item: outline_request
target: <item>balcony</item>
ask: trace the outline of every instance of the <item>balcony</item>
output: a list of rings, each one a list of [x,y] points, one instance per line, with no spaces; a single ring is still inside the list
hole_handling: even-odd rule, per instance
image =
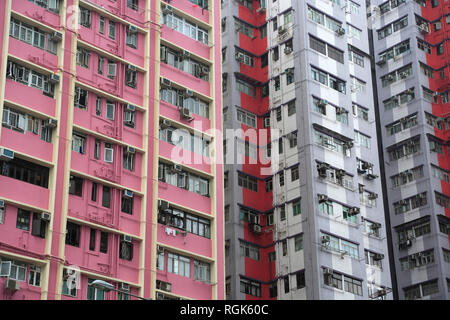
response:
[[[0,175],[0,194],[2,197],[27,204],[45,209],[48,209],[49,195],[49,189],[31,184],[23,181],[11,178],[6,176]],[[18,189],[21,192],[17,192]]]
[[[11,9],[24,15],[40,22],[54,28],[58,28],[60,25],[60,16],[59,14],[37,5],[33,3],[28,0],[16,0],[12,1],[12,5]]]

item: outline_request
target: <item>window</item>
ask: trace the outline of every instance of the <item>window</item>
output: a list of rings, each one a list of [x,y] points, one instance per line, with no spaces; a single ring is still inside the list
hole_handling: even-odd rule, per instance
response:
[[[269,180],[268,178],[265,182],[265,191],[267,192],[271,192],[273,189],[273,182],[271,177]]]
[[[311,71],[312,79],[321,83],[329,87],[342,93],[345,93],[345,85],[346,85],[345,81],[339,79],[312,66],[311,67]]]
[[[83,179],[78,177],[72,176],[70,176],[69,193],[70,194],[75,195],[81,197],[82,195]]]
[[[130,26],[127,26],[126,35],[126,42],[127,46],[128,46],[135,49],[137,48],[137,32],[131,30]]]
[[[256,246],[249,243],[240,241],[240,255],[251,259],[259,261],[260,259],[260,248]]]
[[[294,181],[299,179],[299,170],[298,166],[291,169],[291,181]]]
[[[125,84],[130,87],[135,88],[137,87],[137,71],[130,68],[130,66],[128,66],[125,73]]]
[[[103,186],[102,197],[102,205],[103,207],[110,208],[111,194],[111,188],[106,186]]]
[[[138,11],[138,1],[140,0],[127,0],[127,7],[133,10]]]
[[[405,288],[403,288],[405,299],[406,300],[413,300],[421,298],[430,295],[434,294],[439,292],[438,282],[437,279],[426,282],[418,284]]]
[[[297,201],[293,202],[293,215],[296,216],[300,214],[301,214],[301,204],[300,200],[295,200]]]
[[[244,174],[239,172],[238,175],[238,185],[245,188],[250,190],[256,192],[258,191],[258,187],[257,178],[247,175]]]
[[[253,38],[253,28],[251,25],[247,24],[242,21],[235,19],[235,31],[243,34],[247,36],[248,37]]]
[[[348,34],[350,38],[354,38],[358,40],[361,40],[362,31],[359,29],[347,23],[348,30]]]
[[[281,87],[280,84],[280,76],[278,76],[274,78],[274,89],[275,91],[279,91]]]
[[[328,16],[313,8],[309,6],[308,7],[308,18],[319,24],[320,24],[331,30],[336,32],[338,29],[342,27],[342,23]]]
[[[162,19],[162,23],[167,26],[191,38],[204,44],[208,45],[208,31],[199,27],[195,24],[183,18],[172,13],[167,14],[163,13]]]
[[[84,27],[89,28],[91,27],[91,11],[85,8],[81,7],[79,7],[79,24]]]
[[[126,196],[123,194],[122,193],[121,204],[121,211],[128,214],[132,214],[133,210],[133,197]]]
[[[249,112],[242,109],[237,109],[237,120],[242,123],[252,127],[255,128],[256,128],[256,122],[257,118],[255,114]]]
[[[302,250],[303,248],[303,235],[297,235],[299,236],[295,236],[294,241],[295,250],[296,252]]]
[[[71,222],[67,222],[65,244],[68,245],[79,247],[80,243],[80,235],[81,229],[80,225],[75,224]]]
[[[105,17],[101,16],[100,15],[99,26],[99,32],[100,34],[104,34],[105,28]]]
[[[296,273],[296,279],[297,289],[300,289],[305,287],[306,286],[305,279],[305,270],[303,270],[301,271]]]
[[[270,298],[278,297],[277,296],[277,282],[275,282],[269,285],[269,294]]]
[[[288,275],[283,278],[284,288],[284,293],[289,293],[290,288],[289,281],[289,275]]]
[[[49,77],[23,66],[11,61],[7,61],[7,70],[6,77],[27,86],[35,88],[39,90],[43,91],[43,94],[52,98],[54,97],[55,84],[49,82]]]
[[[116,26],[115,22],[114,22],[111,20],[109,20],[109,38],[113,39],[114,40],[115,40],[116,32]]]
[[[96,202],[97,200],[97,190],[98,184],[94,182],[92,184],[91,197],[91,201]]]
[[[210,282],[210,264],[196,260],[194,260],[194,280],[199,280],[205,282]]]
[[[76,286],[73,281],[72,283],[71,281],[71,288],[69,289],[68,283],[68,279],[65,279],[63,275],[62,286],[62,295],[74,297],[78,296],[77,295],[77,291]],[[67,270],[64,270],[64,274],[66,271]]]
[[[255,87],[248,83],[242,80],[238,79],[236,79],[236,89],[240,92],[244,93],[250,96],[254,97],[256,96],[256,92]]]
[[[168,272],[180,275],[189,278],[190,276],[190,258],[180,255],[168,252],[168,262],[167,260],[168,267]]]
[[[119,258],[124,260],[131,261],[133,258],[133,251],[134,247],[132,241],[125,238],[122,234],[119,246]]]
[[[30,230],[30,211],[27,211],[19,208],[18,211],[17,215],[16,228],[28,231]]]
[[[72,138],[72,151],[74,151],[81,154],[84,154],[85,152],[86,137],[79,134],[73,133]]]
[[[74,103],[75,107],[77,107],[81,109],[86,110],[87,108],[88,95],[88,91],[85,90],[78,87],[76,87],[75,90],[75,94]]]
[[[310,43],[310,48],[322,54],[326,55],[326,43],[314,37],[310,36],[309,35]]]
[[[105,291],[101,289],[96,288],[91,285],[95,280],[95,279],[88,278],[87,287],[87,294],[86,299],[89,300],[105,300]]]
[[[294,68],[291,68],[286,70],[286,84],[288,85],[294,82],[295,81],[294,76]]]
[[[261,284],[256,282],[244,279],[241,279],[240,282],[240,292],[243,293],[258,297],[261,297]]]
[[[89,250],[91,251],[95,251],[96,241],[96,234],[97,230],[91,228],[90,231],[90,235]]]
[[[124,146],[123,149],[123,168],[128,170],[130,171],[134,171],[135,154],[127,152],[126,148]]]
[[[60,0],[29,0],[30,2],[35,3],[35,4],[48,10],[59,14],[60,2]]]
[[[47,41],[47,51],[53,54],[57,54],[57,42],[52,40],[52,34],[48,33],[37,28],[33,27],[11,17],[10,24],[10,36],[11,36],[21,41],[34,46],[43,50],[45,50],[45,45]]]
[[[85,49],[77,48],[77,64],[82,67],[85,68],[89,69],[89,59],[91,55],[91,53]]]
[[[115,103],[108,101],[106,103],[106,118],[109,120],[114,120],[115,107]]]
[[[186,231],[190,233],[198,235],[206,238],[210,238],[210,222],[208,219],[204,219],[194,215],[188,214],[186,214]]]
[[[355,133],[355,141],[359,143],[362,146],[369,149],[371,148],[371,139],[370,137],[365,135],[358,131],[354,131]]]
[[[295,101],[295,100],[288,103],[287,104],[288,116],[290,116],[296,113],[296,110]]]

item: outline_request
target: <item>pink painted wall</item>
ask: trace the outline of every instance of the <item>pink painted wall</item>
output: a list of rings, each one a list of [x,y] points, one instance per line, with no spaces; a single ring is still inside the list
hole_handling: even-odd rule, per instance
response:
[[[110,208],[102,207],[102,185],[98,183],[97,190],[97,200],[93,202],[91,196],[92,182],[86,179],[84,181],[82,197],[73,195],[69,195],[69,207],[68,214],[73,217],[85,220],[109,227],[117,229],[130,234],[139,235],[139,223],[141,212],[140,212],[142,198],[136,195],[133,196],[133,212],[131,215],[121,211],[121,191],[113,188],[111,190],[111,201]]]
[[[161,115],[170,119],[181,122],[186,125],[193,128],[199,129],[202,131],[206,131],[211,128],[211,121],[208,119],[193,113],[194,121],[187,121],[181,118],[180,115],[179,107],[168,103],[160,99],[160,115]]]
[[[204,58],[209,60],[210,56],[209,54],[210,48],[206,45],[191,38],[186,36],[175,30],[170,28],[162,23],[161,28],[161,38],[165,39],[182,48],[185,48],[190,51]]]
[[[22,152],[28,155],[51,162],[52,161],[53,147],[51,143],[46,142],[41,139],[39,134],[35,134],[29,131],[23,133],[4,127],[0,130],[2,131],[0,143],[4,147],[13,149],[19,152]]]
[[[183,206],[206,213],[211,213],[211,198],[207,197],[201,195],[181,188],[176,187],[161,181],[159,181],[159,188],[158,197],[161,199],[167,200],[175,203],[179,205]]]
[[[142,157],[141,153],[135,153],[135,166],[133,172],[123,168],[123,155],[122,146],[112,144],[113,154],[113,163],[104,162],[104,155],[105,146],[104,141],[101,141],[100,146],[100,159],[94,159],[94,152],[95,138],[91,136],[87,136],[86,143],[86,149],[84,154],[72,151],[72,155],[71,168],[96,177],[120,184],[131,189],[140,190],[141,186],[141,179]]]
[[[25,182],[4,176],[0,174],[0,193],[3,197],[11,199],[20,202],[26,203],[34,206],[43,208],[48,210],[49,193],[49,189],[38,186]],[[17,192],[18,189],[22,192]]]
[[[5,216],[4,223],[2,226],[2,230],[0,234],[0,243],[4,246],[10,246],[20,250],[28,251],[28,252],[36,254],[43,254],[45,247],[45,239],[35,236],[31,234],[32,221],[33,213],[30,213],[30,217],[29,230],[23,230],[16,227],[18,211],[18,207],[7,203],[5,210]]]
[[[204,95],[210,96],[210,82],[197,78],[190,74],[164,63],[161,63],[161,77],[167,78],[191,89],[195,90]]]
[[[182,249],[191,251],[204,256],[211,257],[212,253],[212,248],[210,239],[187,232],[185,237],[182,235],[181,230],[174,227],[158,224],[158,234],[157,241],[163,244],[165,244]],[[172,231],[166,232],[166,229],[178,231],[178,235],[173,235]]]
[[[40,300],[41,294],[41,288],[36,286],[29,285],[28,282],[21,281],[20,282],[20,291],[11,291],[6,289],[4,284],[7,278],[3,277],[0,277],[0,300]],[[29,265],[27,267],[27,281],[28,281],[28,277]]]
[[[42,91],[36,88],[30,87],[28,86],[10,79],[6,79],[5,92],[5,99],[9,100],[16,103],[27,106],[35,110],[51,116],[55,116],[55,111],[56,103],[55,99],[44,95]],[[22,94],[26,90],[26,95]]]
[[[102,253],[99,251],[100,239],[100,234],[97,230],[95,250],[91,251],[89,248],[90,240],[90,227],[86,226],[81,226],[80,239],[80,246],[78,247],[66,245],[65,248],[66,263],[79,266],[83,270],[89,271],[106,275],[112,277],[116,277],[131,282],[138,282],[139,242],[133,240],[133,257],[132,261],[129,261],[119,258],[119,246],[120,236],[115,234],[109,233],[108,238],[108,248],[107,253]]]
[[[38,21],[45,24],[58,29],[60,24],[60,16],[55,13],[45,9],[27,0],[13,0],[12,3],[12,10],[16,11],[22,14]]]
[[[57,56],[46,51],[28,44],[12,37],[9,37],[9,52],[13,55],[21,59],[41,66],[55,72],[57,71],[58,58]]]
[[[211,164],[210,166],[211,159],[207,157],[203,157],[202,155],[194,153],[189,150],[183,149],[181,147],[173,145],[164,141],[159,141],[159,151],[160,155],[166,158],[172,159],[178,163],[188,165],[189,167],[204,171],[204,172],[211,173]],[[179,161],[176,160],[179,159]]]

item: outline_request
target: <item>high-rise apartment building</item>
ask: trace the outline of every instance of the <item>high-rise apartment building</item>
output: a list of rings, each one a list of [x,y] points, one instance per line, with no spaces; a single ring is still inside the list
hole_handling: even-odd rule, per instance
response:
[[[370,55],[365,3],[357,0],[338,1],[263,1],[223,1],[222,26],[223,42],[224,102],[225,128],[270,128],[269,143],[239,142],[240,136],[226,138],[226,157],[232,148],[240,157],[239,148],[246,158],[257,157],[263,163],[264,154],[271,157],[271,173],[260,175],[263,164],[252,165],[229,164],[226,168],[229,184],[237,189],[226,189],[226,242],[229,246],[226,262],[227,297],[234,299],[278,298],[283,299],[392,299],[392,294],[384,209],[383,204],[374,109]]]
[[[372,24],[374,57],[376,65],[376,82],[378,93],[380,128],[383,146],[382,153],[384,164],[386,195],[391,225],[392,265],[395,269],[398,295],[398,299],[450,299],[450,187],[448,174],[450,167],[448,142],[450,73],[449,69],[450,55],[449,33],[450,29],[450,6],[445,0],[420,1],[376,1],[371,4],[369,20]]]
[[[222,139],[216,139],[215,130],[222,129],[220,18],[220,2],[216,0],[151,1],[147,0],[5,0],[0,3],[1,62],[0,69],[0,114],[2,118],[0,143],[0,299],[130,299],[126,293],[151,299],[224,299],[224,255]],[[96,280],[106,281],[122,292],[108,291],[89,285]]]

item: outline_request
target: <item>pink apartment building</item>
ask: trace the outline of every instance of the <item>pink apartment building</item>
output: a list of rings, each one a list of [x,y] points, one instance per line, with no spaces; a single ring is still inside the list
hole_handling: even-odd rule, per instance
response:
[[[2,120],[0,135],[0,299],[98,299],[134,299],[125,293],[105,292],[89,285],[94,279],[112,283],[120,291],[151,299],[224,299],[224,268],[223,175],[222,160],[222,140],[213,133],[222,130],[220,15],[220,0],[1,0],[0,5],[0,43],[2,55],[0,62],[0,113]],[[200,163],[181,162],[177,157],[181,150],[185,159],[203,159]]]

